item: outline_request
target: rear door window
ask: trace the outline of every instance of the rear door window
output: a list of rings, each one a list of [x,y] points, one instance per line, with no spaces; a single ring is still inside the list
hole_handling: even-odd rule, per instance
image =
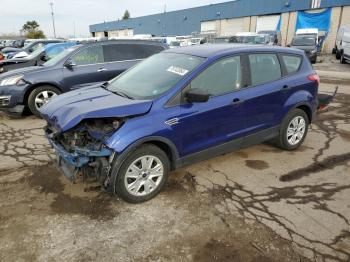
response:
[[[104,44],[103,49],[105,60],[107,62],[121,61],[130,60],[143,59],[164,50],[164,48],[160,46],[154,45],[131,44],[108,44],[110,45],[105,45]]]
[[[284,55],[281,55],[283,62],[285,66],[285,68],[287,72],[287,74],[291,74],[294,73],[298,71],[302,60],[300,56],[286,55],[282,54]]]
[[[280,79],[282,75],[280,64],[278,58],[276,54],[251,54],[250,56],[249,54],[249,59],[251,74],[251,82],[252,86],[260,85],[266,83],[274,81]]]
[[[77,65],[87,65],[100,63],[104,63],[104,59],[102,46],[92,46],[90,47],[84,48],[84,49],[80,51],[72,57],[72,59],[76,64]]]

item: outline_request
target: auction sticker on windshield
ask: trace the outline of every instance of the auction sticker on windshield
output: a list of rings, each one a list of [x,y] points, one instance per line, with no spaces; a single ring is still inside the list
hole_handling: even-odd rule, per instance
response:
[[[171,66],[166,70],[169,72],[170,72],[183,76],[188,73],[188,70],[185,69],[180,67],[175,66]]]

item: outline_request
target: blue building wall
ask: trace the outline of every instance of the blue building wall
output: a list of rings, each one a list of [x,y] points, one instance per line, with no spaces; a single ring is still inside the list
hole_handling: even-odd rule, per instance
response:
[[[204,6],[163,13],[117,21],[107,22],[98,24],[90,25],[90,32],[98,32],[125,29],[133,29],[135,34],[150,34],[158,36],[173,35],[187,35],[193,32],[200,32],[201,24],[202,21],[216,20],[258,15],[275,14],[293,11],[304,10],[310,9],[311,4],[311,0],[239,0]],[[350,5],[350,0],[321,0],[321,8]]]

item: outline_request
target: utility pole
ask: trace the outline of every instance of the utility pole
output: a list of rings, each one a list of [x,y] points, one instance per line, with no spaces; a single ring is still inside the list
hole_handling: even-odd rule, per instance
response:
[[[74,35],[74,39],[76,36],[76,32],[75,25],[76,25],[74,20],[73,24],[74,32],[73,37]]]
[[[54,38],[56,38],[56,33],[55,26],[54,17],[53,6],[53,2],[50,2],[51,12],[52,18],[53,28],[54,34]]]

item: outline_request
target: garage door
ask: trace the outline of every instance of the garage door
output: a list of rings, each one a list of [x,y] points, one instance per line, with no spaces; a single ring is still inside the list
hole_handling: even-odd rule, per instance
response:
[[[270,30],[276,30],[280,19],[280,15],[271,15],[269,16],[259,16],[257,19],[257,25],[256,30],[257,32],[261,31]]]
[[[212,32],[216,32],[216,21],[203,21],[205,22],[201,22],[201,32],[204,33]]]
[[[238,32],[246,31],[244,30],[243,23],[244,19],[242,18],[236,18],[234,19],[227,19],[221,20],[221,24],[220,29],[221,27],[220,34],[222,36],[230,36],[234,35]]]

